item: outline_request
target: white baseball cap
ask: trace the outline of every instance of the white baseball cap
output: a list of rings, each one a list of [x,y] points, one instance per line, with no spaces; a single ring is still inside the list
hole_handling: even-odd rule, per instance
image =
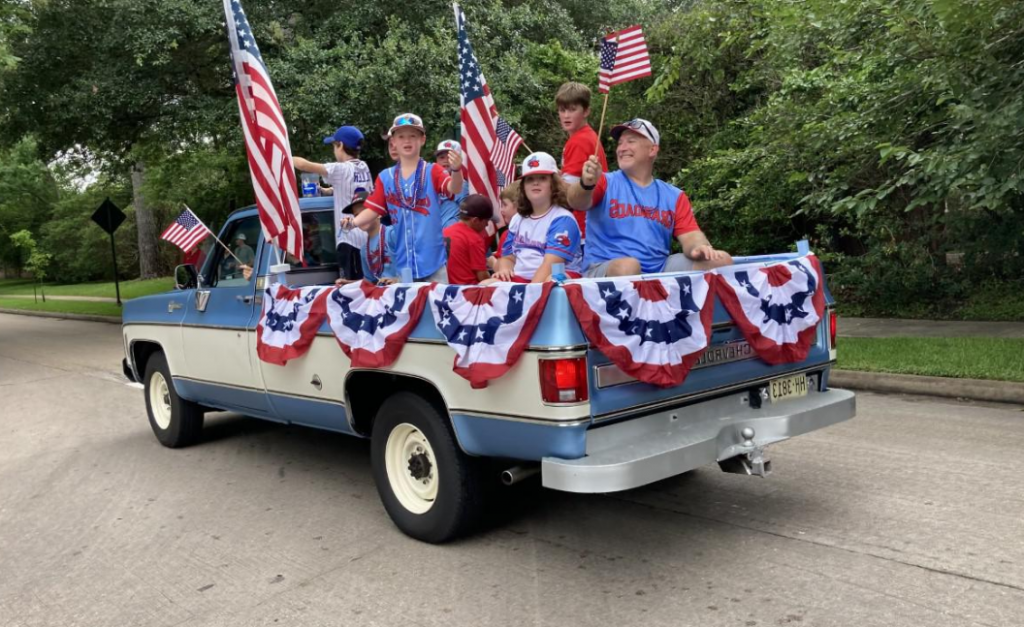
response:
[[[438,144],[435,155],[439,154],[443,152],[453,151],[457,153],[461,153],[461,147],[459,143],[453,140],[444,140]]]
[[[397,130],[401,128],[414,128],[426,134],[424,125],[422,119],[416,115],[411,113],[399,114],[394,118],[392,127],[388,130],[388,138]]]
[[[620,124],[613,127],[610,132],[613,138],[617,141],[623,132],[627,130],[632,131],[641,135],[648,139],[655,145],[660,145],[660,135],[658,131],[651,122],[640,118],[635,118],[631,120]]]
[[[522,164],[522,178],[534,174],[558,174],[558,168],[554,157],[547,153],[543,152],[538,152],[528,155]]]
[[[246,236],[244,233],[240,233],[235,236],[235,240],[239,240],[246,241]]]

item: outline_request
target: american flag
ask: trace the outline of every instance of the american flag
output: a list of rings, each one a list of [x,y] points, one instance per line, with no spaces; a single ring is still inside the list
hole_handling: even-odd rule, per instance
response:
[[[651,75],[651,63],[641,26],[637,25],[609,34],[601,40],[599,79],[598,93],[608,93],[611,86]]]
[[[496,215],[500,206],[498,195],[498,174],[492,158],[497,148],[496,122],[498,117],[494,101],[468,38],[464,14],[456,3],[454,7],[458,33],[459,61],[461,136],[469,185],[471,193],[482,194],[490,199]]]
[[[299,259],[303,259],[303,242],[296,180],[286,123],[268,73],[239,0],[223,0],[231,52],[232,76],[236,91],[250,170],[260,219],[265,237],[283,250]]]
[[[190,251],[211,233],[205,224],[187,207],[161,235],[160,239],[168,241],[182,249],[186,253]]]
[[[499,117],[496,124],[496,136],[498,140],[492,155],[492,159],[496,168],[498,187],[503,188],[514,180],[515,168],[514,157],[519,148],[523,144],[523,140],[513,128],[504,119]]]

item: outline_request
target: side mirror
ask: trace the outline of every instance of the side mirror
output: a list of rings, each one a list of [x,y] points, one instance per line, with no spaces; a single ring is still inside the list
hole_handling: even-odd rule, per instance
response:
[[[190,264],[183,264],[177,266],[175,270],[175,288],[178,290],[192,289],[198,287],[198,273],[194,265]]]

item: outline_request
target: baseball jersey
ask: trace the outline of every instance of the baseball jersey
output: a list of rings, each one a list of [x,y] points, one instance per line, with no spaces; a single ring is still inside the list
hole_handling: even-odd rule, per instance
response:
[[[391,256],[387,243],[391,229],[382,225],[377,234],[371,237],[369,235],[360,249],[360,257],[362,264],[364,279],[374,283],[385,277],[392,278],[398,276],[392,266]]]
[[[333,189],[334,229],[336,233],[336,244],[342,243],[343,236],[339,227],[343,215],[342,210],[351,203],[355,194],[361,191],[372,192],[374,187],[372,176],[366,163],[358,159],[354,159],[344,162],[323,163],[327,173],[324,179]]]
[[[566,271],[582,273],[582,255],[580,243],[581,236],[578,225],[572,213],[561,207],[555,206],[541,217],[525,216],[518,213],[511,219],[501,256],[515,255],[514,275],[531,280],[541,265],[546,254],[554,254],[565,260]]]
[[[594,154],[598,144],[597,133],[586,123],[582,128],[573,133],[568,139],[563,149],[562,158],[562,177],[568,186],[578,182],[582,174],[582,168],[590,156]],[[586,237],[586,212],[580,211],[573,212],[583,236]],[[608,167],[605,153],[603,148],[596,152],[603,172],[608,172]]]
[[[677,187],[656,179],[645,188],[632,182],[621,170],[601,175],[593,193],[593,207],[587,212],[589,232],[584,259],[585,267],[623,257],[633,257],[639,260],[643,273],[661,272],[669,255],[672,238],[685,233],[699,230],[686,194]]]
[[[448,276],[450,284],[459,285],[475,285],[479,283],[476,271],[487,271],[486,252],[486,245],[477,232],[461,221],[444,229],[444,237],[449,240],[448,263]]]
[[[421,173],[422,179],[417,183],[415,173],[407,179],[402,179],[400,163],[379,173],[373,192],[365,202],[365,206],[382,216],[382,223],[393,228],[395,242],[391,261],[395,270],[400,273],[403,268],[410,268],[415,279],[429,277],[444,265],[447,259],[442,232],[441,198],[453,199],[447,188],[451,179],[447,171],[436,164],[428,164],[421,160],[422,171],[418,166],[416,172]],[[402,205],[402,197],[410,200],[411,207]],[[417,187],[419,187],[418,195],[413,199]]]

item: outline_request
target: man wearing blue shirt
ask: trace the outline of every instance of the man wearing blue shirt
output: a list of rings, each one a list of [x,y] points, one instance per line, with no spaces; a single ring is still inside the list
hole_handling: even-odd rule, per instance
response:
[[[618,143],[616,154],[619,170],[604,174],[596,157],[592,156],[584,166],[581,179],[570,187],[568,199],[574,209],[587,211],[587,245],[584,251],[584,274],[589,277],[622,276],[650,273],[704,270],[731,264],[733,259],[727,252],[715,249],[697,225],[689,200],[683,190],[653,177],[653,166],[659,150],[660,134],[649,121],[638,118],[613,127],[611,133]],[[679,240],[683,253],[670,255],[672,237]]]

